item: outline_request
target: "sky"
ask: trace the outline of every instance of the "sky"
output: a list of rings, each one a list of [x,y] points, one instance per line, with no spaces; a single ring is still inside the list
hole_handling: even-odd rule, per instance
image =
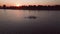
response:
[[[0,0],[0,5],[6,4],[4,5],[11,6],[22,5],[60,5],[60,0]]]

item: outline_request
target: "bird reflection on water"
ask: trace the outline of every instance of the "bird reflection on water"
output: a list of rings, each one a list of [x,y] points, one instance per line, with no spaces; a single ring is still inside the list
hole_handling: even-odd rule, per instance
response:
[[[29,16],[24,18],[32,19],[36,19],[38,17],[34,16]]]

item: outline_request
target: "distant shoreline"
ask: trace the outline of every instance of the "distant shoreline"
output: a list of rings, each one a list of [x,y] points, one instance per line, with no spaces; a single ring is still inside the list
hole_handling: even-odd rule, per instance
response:
[[[15,6],[11,6],[7,7],[6,5],[2,5],[4,6],[0,6],[0,9],[9,9],[20,10],[60,10],[60,5],[50,6],[45,6],[39,5],[37,6],[35,5],[31,6],[33,5],[25,6],[18,6],[20,7]]]
[[[23,9],[2,9],[5,10],[25,10]],[[54,11],[60,11],[60,10],[51,10]],[[28,10],[27,8],[26,10]],[[50,11],[49,9],[48,11]],[[36,8],[36,10],[37,10],[37,9]],[[40,10],[39,9],[39,11],[40,11]]]

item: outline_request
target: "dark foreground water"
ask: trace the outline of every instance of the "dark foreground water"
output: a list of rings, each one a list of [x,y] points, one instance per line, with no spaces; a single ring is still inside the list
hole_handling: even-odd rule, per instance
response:
[[[0,34],[60,34],[60,11],[56,11],[42,10],[38,10],[40,11],[36,10],[6,10],[0,9]],[[29,16],[33,16],[37,18],[29,18]]]

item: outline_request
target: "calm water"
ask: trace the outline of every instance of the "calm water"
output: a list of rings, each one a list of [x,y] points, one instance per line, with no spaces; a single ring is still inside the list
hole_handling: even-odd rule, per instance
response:
[[[40,11],[36,10],[6,10],[0,9],[0,33],[3,34],[59,34],[60,32],[60,11],[54,11],[42,10],[38,10]],[[37,18],[35,19],[26,18],[24,17],[29,17],[30,16],[35,16]]]

